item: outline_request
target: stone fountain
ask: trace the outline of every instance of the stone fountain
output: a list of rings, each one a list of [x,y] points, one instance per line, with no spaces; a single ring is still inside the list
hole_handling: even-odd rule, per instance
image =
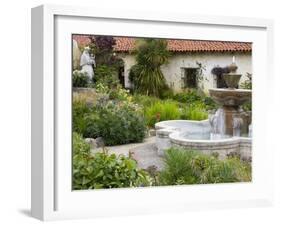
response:
[[[243,111],[241,107],[244,103],[249,102],[251,98],[251,90],[242,89],[238,89],[239,82],[242,74],[236,74],[237,67],[234,63],[229,66],[231,73],[223,74],[223,78],[227,84],[228,88],[223,88],[209,89],[209,93],[212,98],[220,107],[217,111],[215,115],[210,116],[210,121],[213,131],[213,133],[222,136],[239,136],[248,134],[249,123],[251,119],[250,115]]]
[[[251,148],[252,144],[251,133],[251,115],[243,111],[241,106],[251,99],[251,90],[239,89],[238,87],[241,76],[241,74],[236,73],[237,67],[234,62],[229,66],[230,72],[222,75],[228,87],[229,88],[219,88],[209,89],[210,95],[220,107],[215,113],[209,115],[209,119],[201,121],[183,120],[172,120],[159,122],[155,124],[156,132],[156,145],[159,156],[163,155],[164,150],[172,146],[182,147],[188,150],[197,150],[207,154],[217,153],[221,159],[233,154],[234,153],[239,155],[242,159],[249,160],[251,159]]]

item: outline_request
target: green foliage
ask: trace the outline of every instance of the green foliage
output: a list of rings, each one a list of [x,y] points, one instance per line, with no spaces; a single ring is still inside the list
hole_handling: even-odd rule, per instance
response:
[[[205,109],[208,110],[217,108],[217,106],[214,101],[210,97],[206,96],[203,93],[199,94],[197,90],[190,89],[188,91],[175,94],[172,98],[173,99],[179,102],[184,103],[188,105],[190,104],[194,104],[194,102],[198,103],[200,102],[205,105]]]
[[[252,103],[250,102],[246,102],[246,103],[242,105],[242,109],[245,111],[252,111]]]
[[[72,109],[72,115],[73,131],[74,131],[80,134],[83,134],[86,128],[86,124],[85,115],[86,115],[90,112],[90,108],[87,105],[85,100],[75,99],[73,100]]]
[[[167,99],[173,99],[174,95],[174,94],[173,90],[166,85],[160,92],[159,94],[159,98],[164,100]]]
[[[160,100],[159,98],[143,95],[138,94],[133,96],[133,101],[143,106],[144,106],[144,111],[146,122],[149,127],[154,127],[155,123],[160,121],[169,120],[183,119],[188,120],[203,120],[208,118],[208,114],[207,111],[208,107],[201,101],[192,101],[188,104],[186,104],[171,100]]]
[[[110,89],[109,94],[110,99],[114,100],[123,101],[132,102],[132,96],[130,95],[130,91],[122,88],[121,85],[119,85],[114,89]]]
[[[204,120],[208,118],[208,112],[206,111],[206,107],[203,103],[199,102],[195,102],[185,106],[183,106],[181,114],[181,119],[188,120],[195,120],[199,121],[200,120]]]
[[[211,110],[219,108],[218,107],[214,100],[210,97],[208,96],[204,96],[202,100],[205,105],[207,110]]]
[[[76,70],[74,71],[73,72],[72,79],[73,87],[87,87],[87,86],[89,82],[89,78],[86,74],[86,72],[83,72]]]
[[[88,106],[84,100],[75,100],[73,103],[73,130],[81,134],[85,137],[93,137],[91,138],[103,137],[106,145],[114,145],[130,143],[135,142],[140,142],[144,139],[146,131],[146,126],[143,114],[142,108],[132,103],[127,100],[126,101],[108,100],[101,97],[94,106]],[[131,98],[126,96],[127,92],[126,93],[122,93],[123,97],[121,98]]]
[[[144,95],[138,94],[134,94],[133,96],[133,100],[134,102],[139,104],[143,106],[144,106],[144,108],[150,107],[151,106],[160,101],[160,99],[156,97]]]
[[[73,189],[77,190],[80,189],[89,189],[112,188],[132,187],[149,186],[151,185],[151,180],[148,174],[143,170],[137,169],[136,161],[129,157],[126,157],[122,155],[118,156],[114,154],[109,155],[105,149],[102,153],[90,154],[89,149],[90,151],[89,145],[83,141],[82,137],[75,133],[73,135],[73,149],[74,147],[73,156]]]
[[[109,96],[109,99],[119,101],[123,101],[132,102],[133,98],[130,94],[130,91],[122,88],[122,87],[119,83],[116,87],[112,88],[114,87],[111,88],[102,83],[98,83],[96,86],[96,92],[100,94],[105,94]]]
[[[100,64],[102,65],[98,65],[95,69],[95,74],[94,78],[96,83],[98,84],[102,83],[101,84],[110,88],[115,87],[119,84],[118,76],[118,72],[116,68],[112,66],[104,65],[106,64]]]
[[[184,92],[178,93],[173,96],[173,99],[182,103],[189,104],[193,103],[193,102],[201,100],[200,94],[199,96],[196,90],[191,90],[191,89],[186,92]]]
[[[136,60],[137,64],[132,67],[131,71],[129,76],[134,85],[134,89],[138,92],[143,94],[150,95],[159,96],[162,90],[165,86],[165,79],[161,70],[161,65],[166,64],[170,55],[169,51],[167,49],[167,42],[162,39],[143,39],[137,43],[137,48],[135,52],[136,54]]]
[[[155,123],[160,121],[169,120],[179,119],[180,117],[180,111],[178,106],[177,103],[170,101],[159,101],[148,107],[145,110],[145,115],[148,127],[154,127]]]
[[[220,160],[214,156],[205,155],[196,151],[182,149],[176,148],[171,148],[166,150],[164,159],[165,165],[164,170],[160,172],[159,176],[159,180],[162,185],[196,184],[220,183],[235,182],[242,182],[251,181],[251,168],[249,164],[242,161],[236,158],[231,158],[223,160]]]
[[[142,114],[135,108],[125,103],[110,103],[105,106],[100,107],[96,107],[90,115],[86,119],[86,128],[84,133],[84,137],[92,137],[94,138],[99,137],[103,137],[106,145],[112,145],[125,144],[135,142],[140,142],[144,140],[146,130],[145,121]]]
[[[90,153],[90,144],[86,143],[82,137],[82,136],[75,132],[73,132],[73,148],[72,146],[73,150],[73,155],[76,156],[74,155],[79,155],[88,156]]]

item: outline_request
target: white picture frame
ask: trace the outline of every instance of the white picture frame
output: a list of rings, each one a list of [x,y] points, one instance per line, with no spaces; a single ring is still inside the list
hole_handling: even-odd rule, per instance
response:
[[[268,176],[273,170],[273,149],[270,148],[269,139],[266,135],[268,114],[265,106],[269,106],[271,101],[269,97],[273,91],[268,88],[273,82],[272,62],[273,58],[273,24],[271,20],[247,18],[173,14],[169,13],[128,12],[81,7],[43,5],[32,9],[32,187],[31,213],[33,217],[43,220],[50,220],[138,214],[192,210],[199,209],[259,206],[271,205],[273,201],[273,178]],[[72,191],[70,186],[71,164],[71,140],[70,136],[60,137],[60,133],[71,134],[69,120],[71,108],[69,110],[69,85],[70,75],[67,68],[59,68],[57,62],[67,65],[71,61],[69,44],[72,38],[64,39],[72,33],[95,34],[98,29],[99,34],[149,37],[150,36],[178,38],[203,39],[208,32],[208,39],[216,39],[246,41],[253,41],[253,73],[257,75],[254,79],[253,96],[253,121],[257,122],[253,126],[253,153],[255,157],[253,163],[253,182],[244,184],[203,185],[130,189],[117,189],[93,191]],[[67,115],[68,124],[63,124],[62,115]],[[59,107],[62,103],[66,103],[63,109]],[[56,132],[58,128],[63,128],[62,132]],[[268,76],[257,76],[264,74]],[[119,26],[119,31],[115,28]]]

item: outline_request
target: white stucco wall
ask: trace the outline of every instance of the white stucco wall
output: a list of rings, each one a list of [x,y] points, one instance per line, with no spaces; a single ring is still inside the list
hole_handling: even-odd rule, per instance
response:
[[[124,68],[125,84],[125,88],[130,88],[131,86],[131,84],[129,79],[129,75],[130,69],[132,66],[136,64],[135,56],[131,54],[125,54],[121,53],[123,54],[118,54],[118,56],[122,58],[124,62]]]
[[[197,62],[201,64],[204,68],[203,73],[203,84],[198,84],[205,90],[203,91],[207,92],[209,88],[213,88],[217,86],[216,85],[215,76],[211,74],[212,68],[216,66],[224,67],[232,63],[233,54],[229,52],[219,53],[214,53],[203,52],[199,53],[176,53],[171,56],[167,65],[163,65],[161,69],[166,79],[167,83],[174,91],[178,92],[182,91],[182,68],[186,68],[189,67],[194,68],[198,68]],[[238,67],[237,73],[242,74],[240,82],[242,82],[247,78],[245,73],[252,73],[252,66],[251,53],[239,53],[234,53],[236,63]],[[124,60],[125,66],[124,70],[125,82],[125,87],[130,88],[130,82],[128,77],[130,69],[135,63],[135,56],[128,54],[118,54]]]

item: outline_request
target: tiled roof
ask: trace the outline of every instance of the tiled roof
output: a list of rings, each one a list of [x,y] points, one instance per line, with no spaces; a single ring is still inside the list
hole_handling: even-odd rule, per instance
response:
[[[172,51],[173,52],[226,52],[231,51],[229,52],[238,51],[244,51],[248,52],[252,50],[252,46],[251,43],[244,42],[240,42],[218,41],[211,41],[189,40],[168,40],[168,47],[167,45],[168,50]],[[134,38],[130,38],[118,37],[116,40],[115,51],[124,52],[130,51],[134,50],[135,43],[135,39]]]
[[[175,52],[238,52],[250,52],[252,49],[252,44],[248,42],[241,42],[219,41],[213,41],[191,40],[176,40],[168,39],[168,50]],[[116,37],[116,44],[113,49],[118,52],[128,52],[134,50],[136,38],[122,37]],[[73,37],[79,44],[84,46],[89,44],[91,41],[89,36],[74,35]]]

